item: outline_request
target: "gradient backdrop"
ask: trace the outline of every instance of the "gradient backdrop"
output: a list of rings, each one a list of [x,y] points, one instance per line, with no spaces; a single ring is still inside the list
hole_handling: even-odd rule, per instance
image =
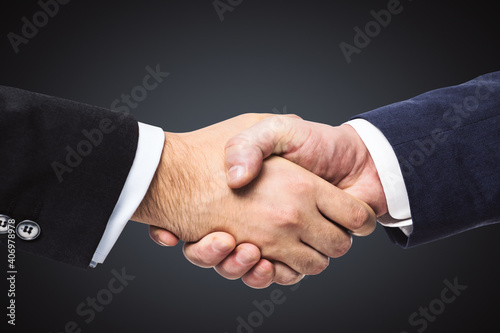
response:
[[[156,67],[171,74],[130,112],[140,121],[162,127],[166,131],[191,131],[245,112],[293,112],[308,120],[338,125],[354,115],[440,87],[462,83],[484,73],[499,70],[498,13],[491,1],[454,1],[449,4],[428,0],[401,0],[402,11],[391,19],[359,54],[353,54],[350,65],[339,48],[341,42],[354,44],[355,26],[362,28],[373,19],[369,11],[386,9],[390,1],[305,1],[223,0],[233,4],[220,20],[211,0],[197,1],[71,1],[45,22],[43,15],[35,16],[43,27],[16,54],[7,37],[8,32],[21,34],[23,16],[33,23],[33,15],[42,9],[37,2],[7,0],[1,9],[0,84],[12,86],[109,108],[113,101],[142,83],[146,66]],[[174,248],[163,248],[150,241],[146,226],[130,222],[104,264],[85,271],[41,258],[17,254],[17,313],[15,329],[7,324],[6,249],[0,252],[2,272],[1,296],[1,332],[228,332],[395,332],[485,332],[488,325],[497,328],[500,292],[498,254],[500,225],[481,228],[437,242],[404,251],[391,243],[380,226],[368,238],[355,238],[351,251],[344,257],[333,261],[322,275],[310,277],[294,288],[273,285],[265,290],[251,290],[240,281],[225,281],[212,270],[195,267],[183,258],[181,244]],[[455,280],[468,288],[443,309],[439,300],[446,280]],[[113,277],[112,270],[136,277],[111,299],[106,299],[108,284]],[[80,316],[76,309],[89,298],[97,296],[106,300],[106,305],[87,323],[88,315]],[[409,322],[409,316],[430,304],[440,314],[436,317],[416,325]],[[255,302],[266,305],[272,292],[280,296],[281,304],[274,306],[273,314],[257,314]],[[257,327],[240,327],[239,317]]]

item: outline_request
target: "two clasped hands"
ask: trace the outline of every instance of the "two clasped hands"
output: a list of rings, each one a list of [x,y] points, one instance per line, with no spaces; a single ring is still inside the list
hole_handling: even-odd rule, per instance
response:
[[[350,249],[353,236],[366,236],[375,229],[376,217],[388,212],[385,195],[373,161],[365,145],[354,129],[346,124],[337,127],[306,121],[295,115],[245,114],[193,132],[183,133],[165,133],[165,143],[160,163],[147,193],[131,220],[150,224],[150,235],[158,244],[171,246],[176,245],[179,239],[185,241],[184,252],[187,259],[200,267],[215,267],[218,273],[228,279],[242,278],[243,282],[254,288],[264,288],[274,282],[285,285],[297,283],[304,275],[318,274],[328,266],[330,258],[340,257]]]

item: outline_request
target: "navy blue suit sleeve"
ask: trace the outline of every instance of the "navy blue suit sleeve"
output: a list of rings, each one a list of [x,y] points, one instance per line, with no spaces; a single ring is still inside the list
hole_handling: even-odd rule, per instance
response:
[[[459,85],[431,91],[408,100],[388,105],[355,117],[365,119],[381,130],[392,146],[399,161],[408,194],[413,224],[413,231],[408,238],[397,228],[386,228],[390,238],[395,242],[406,248],[439,239],[468,230],[500,221],[500,72],[493,72]]]
[[[16,240],[16,249],[84,268],[88,266],[123,187],[134,159],[138,140],[138,123],[132,116],[84,104],[13,88],[0,86],[0,151],[3,157],[0,166],[0,213],[15,219],[17,223],[26,219],[33,220],[41,226],[40,237],[30,241]],[[7,243],[7,235],[0,236],[0,243]]]

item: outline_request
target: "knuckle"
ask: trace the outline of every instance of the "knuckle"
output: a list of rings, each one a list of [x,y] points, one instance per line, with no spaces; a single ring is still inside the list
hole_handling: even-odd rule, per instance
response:
[[[289,182],[289,186],[291,191],[292,191],[298,195],[308,195],[314,191],[316,187],[310,179],[302,177],[296,177],[293,182]]]
[[[308,266],[306,271],[305,274],[310,275],[316,275],[320,273],[326,269],[329,265],[329,258],[325,256],[323,258],[316,260],[312,261]]]
[[[285,128],[286,130],[286,117],[274,115],[274,116],[269,117],[267,121],[269,122],[269,127],[272,131],[277,132],[282,132]]]
[[[351,216],[350,226],[351,226],[350,230],[358,230],[364,227],[370,221],[371,217],[371,215],[367,208],[362,205],[355,205],[357,206],[353,208]]]
[[[275,206],[270,208],[271,210],[270,212],[272,220],[276,223],[278,227],[283,228],[291,228],[296,226],[300,223],[301,217],[300,210],[296,207],[289,205],[284,205],[277,207]]]
[[[344,241],[343,241],[338,245],[336,246],[334,258],[337,258],[342,256],[346,254],[350,249],[352,245],[352,239],[353,238],[349,237]]]
[[[276,123],[273,119],[273,118],[274,117],[270,118],[269,123],[263,123],[263,125],[258,127],[258,131],[255,137],[256,142],[261,143],[259,144],[272,143],[274,140],[274,138],[279,131],[279,129],[276,125]]]
[[[224,263],[221,267],[225,272],[225,276],[228,278],[234,279],[239,278],[243,275],[242,268],[242,267],[236,264],[228,262],[229,263]]]
[[[236,146],[243,146],[247,144],[247,137],[240,133],[232,137],[227,141],[225,145],[225,149],[227,149]]]
[[[260,251],[259,251],[255,248],[247,246],[240,245],[235,254],[235,262],[238,264],[234,264],[235,269],[242,269],[241,267],[253,266],[253,265],[257,263],[260,258]]]
[[[290,270],[285,273],[282,273],[275,277],[274,281],[278,284],[283,285],[291,285],[295,284],[300,281],[303,277],[304,275],[294,271]]]

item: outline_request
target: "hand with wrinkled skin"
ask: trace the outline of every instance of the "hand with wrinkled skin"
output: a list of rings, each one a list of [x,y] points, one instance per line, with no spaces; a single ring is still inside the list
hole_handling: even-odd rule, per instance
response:
[[[263,257],[273,262],[260,261],[251,271],[256,274],[274,269],[275,276],[285,276],[283,283],[291,283],[303,274],[317,274],[328,266],[328,257],[338,257],[347,252],[351,244],[351,237],[346,229],[362,234],[372,233],[375,225],[375,216],[367,205],[333,186],[324,180],[293,163],[277,157],[269,158],[262,166],[262,170],[250,184],[238,190],[232,190],[226,185],[224,175],[224,146],[228,139],[267,115],[243,115],[194,132],[178,134],[167,133],[165,147],[157,172],[144,199],[132,219],[160,227],[173,232],[165,243],[176,243],[175,235],[186,241],[198,241],[211,232],[225,232],[233,236],[237,244],[242,244],[233,252],[234,260],[245,266],[255,262],[255,250],[250,248],[250,244],[256,245]],[[231,249],[234,244],[229,238],[220,234],[208,236],[219,241],[210,244],[212,250]],[[191,252],[192,261],[196,263],[196,250]],[[208,244],[205,237],[199,245]],[[189,250],[185,250],[186,256],[190,255]],[[232,273],[226,268],[227,276]]]
[[[259,174],[264,159],[271,155],[277,155],[297,164],[342,189],[366,203],[373,208],[378,217],[388,212],[385,195],[374,163],[366,147],[357,133],[351,126],[346,124],[336,127],[304,120],[296,116],[273,116],[262,120],[257,124],[230,139],[226,145],[226,164],[228,172],[228,185],[232,188],[239,188],[246,185]],[[241,177],[230,177],[235,174],[230,170],[242,166]]]

